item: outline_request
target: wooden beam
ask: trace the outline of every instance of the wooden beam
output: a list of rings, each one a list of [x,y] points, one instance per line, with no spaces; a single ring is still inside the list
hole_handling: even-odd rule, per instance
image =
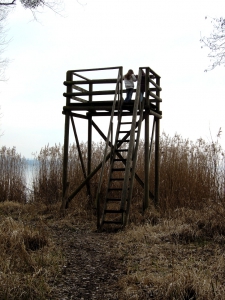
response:
[[[72,88],[77,90],[83,93],[89,92],[87,90],[80,87],[74,84],[73,83]]]
[[[101,84],[116,83],[117,81],[117,79],[113,79],[115,78],[111,79],[100,79],[86,80],[70,81],[64,81],[63,85],[67,86],[75,84],[76,86],[76,84],[80,85],[85,84],[91,84],[89,83],[96,84]]]
[[[145,151],[144,153],[145,159],[144,174],[145,172],[144,181],[144,198],[143,209],[144,211],[148,208],[149,204],[149,113],[146,114],[145,123]]]
[[[149,79],[149,82],[156,87],[156,90],[162,91],[162,88],[156,84],[153,80]],[[152,90],[154,89],[149,89]]]
[[[71,96],[72,99],[83,103],[87,103],[88,101],[89,100],[81,99],[83,98],[73,96],[72,98]]]
[[[67,200],[66,204],[66,208],[68,208],[68,205],[71,201],[79,192],[86,184],[87,182],[91,180],[92,177],[101,169],[103,161],[91,172],[91,174],[87,176],[87,177],[73,193],[71,193]],[[144,184],[143,182],[137,174],[135,172],[135,178],[142,188],[144,188]],[[121,145],[125,139],[126,140],[129,136],[130,135],[128,132],[123,138],[119,145]],[[149,197],[152,199],[154,199],[154,195],[149,190]],[[121,159],[124,157],[122,156],[119,152],[115,154]],[[106,162],[111,156],[111,151],[106,157]],[[108,137],[106,137],[103,132],[102,135],[101,135],[106,142],[107,138]],[[144,120],[145,120],[146,114],[144,114],[143,119]],[[92,123],[95,128],[95,124],[97,126],[94,122],[93,120]],[[109,146],[112,147],[111,143],[109,143]],[[136,127],[138,125],[137,123]],[[124,164],[126,163],[124,162],[123,162]]]
[[[104,134],[93,120],[92,119],[92,124],[93,126],[102,138],[106,141],[107,138],[106,137]]]
[[[92,153],[92,115],[89,115],[88,118],[88,149],[87,166],[87,174],[89,175],[91,172]],[[93,90],[93,86],[91,82],[89,85],[89,92],[92,92]],[[92,95],[89,95],[89,101],[91,104],[92,100]],[[89,188],[89,197],[90,195],[90,186],[88,182]]]
[[[152,115],[158,118],[159,119],[163,118],[162,117],[162,115],[154,111],[150,110],[150,115]]]
[[[159,201],[159,183],[160,161],[160,151],[159,147],[160,141],[160,120],[158,117],[155,121],[155,199],[154,201],[155,207],[158,207]],[[160,87],[160,79],[159,76],[156,80],[156,82]],[[160,103],[158,102],[156,105],[157,107],[158,112],[160,108]],[[157,91],[157,97],[160,98],[160,91]]]
[[[108,70],[118,69],[122,67],[120,66],[116,67],[112,67],[98,68],[87,69],[73,70],[69,70],[72,72],[82,72],[93,71]]]
[[[153,74],[154,77],[156,77],[160,78],[160,76],[154,71],[149,67],[141,67],[141,69],[147,69],[148,68],[150,72],[150,74]],[[153,75],[149,75],[151,76]]]
[[[68,207],[68,205],[71,201],[81,189],[85,186],[87,182],[89,182],[92,177],[101,169],[103,162],[101,162],[87,177],[73,193],[71,193],[67,200],[66,207],[67,209]],[[110,152],[106,157],[106,161],[110,158],[111,154]]]
[[[101,95],[113,95],[115,94],[115,90],[106,90],[104,91],[94,91],[90,92],[74,93],[63,93],[64,98],[65,97],[80,96],[85,96],[94,95],[92,96]]]
[[[162,99],[158,96],[150,91],[149,93],[151,97],[152,97],[156,100],[158,100],[158,102],[162,102]]]
[[[85,180],[86,178],[87,177],[85,168],[83,159],[81,150],[79,141],[75,125],[73,118],[74,117],[71,117],[71,121],[73,129],[75,139],[78,151],[79,157],[81,164],[81,165],[82,170],[84,177]],[[88,185],[87,188],[88,190]]]
[[[64,143],[63,166],[63,197],[65,196],[67,184],[67,174],[68,160],[69,142],[69,127],[70,115],[68,111],[65,115],[65,120],[64,137]]]
[[[71,112],[70,116],[71,114],[71,116],[80,118],[88,120],[87,119],[89,118],[85,115],[83,115]]]
[[[74,70],[73,72],[72,70],[73,74],[74,75],[81,78],[85,80],[89,80],[89,79],[79,74],[75,73],[74,74]]]

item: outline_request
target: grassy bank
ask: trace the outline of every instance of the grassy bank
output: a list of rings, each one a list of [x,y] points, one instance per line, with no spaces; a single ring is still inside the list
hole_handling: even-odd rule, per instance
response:
[[[119,281],[120,289],[118,299],[225,299],[224,255],[225,231],[224,220],[225,214],[224,183],[224,153],[217,141],[208,143],[201,139],[194,143],[177,135],[170,137],[163,133],[160,142],[161,159],[160,166],[160,190],[159,209],[157,210],[151,205],[144,216],[142,210],[143,189],[135,182],[131,211],[130,224],[124,231],[118,232],[113,236],[118,254],[127,271]],[[95,212],[93,208],[93,200],[97,189],[99,173],[91,181],[91,191],[93,198],[88,197],[85,188],[74,198],[69,209],[64,216],[60,215],[59,210],[62,194],[62,171],[63,149],[59,144],[53,147],[45,146],[34,158],[36,162],[31,192],[26,191],[25,171],[26,161],[12,149],[2,148],[0,158],[0,249],[1,253],[0,264],[1,272],[0,299],[50,299],[52,289],[54,289],[54,279],[60,274],[63,261],[62,249],[53,241],[51,228],[59,226],[73,230],[74,226],[87,226],[90,231],[95,231]],[[83,181],[83,171],[78,158],[78,152],[75,145],[70,145],[68,172],[71,192]],[[104,147],[103,143],[93,143],[92,170],[101,161]],[[144,180],[144,145],[141,141],[138,157],[137,174]],[[151,177],[151,173],[154,168],[154,154],[153,152],[150,170],[150,188],[154,194],[154,178]],[[80,144],[85,166],[87,163],[87,144]],[[106,180],[101,191],[104,196],[106,188]]]

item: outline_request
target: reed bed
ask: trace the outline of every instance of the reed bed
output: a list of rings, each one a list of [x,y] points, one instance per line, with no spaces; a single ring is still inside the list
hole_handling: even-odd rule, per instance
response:
[[[176,135],[172,138],[164,133],[160,142],[161,155],[160,174],[160,207],[163,211],[167,211],[181,207],[201,208],[206,199],[212,199],[215,201],[224,201],[225,181],[224,153],[217,139],[216,141],[207,142],[202,139],[198,139],[195,143],[178,135]]]
[[[160,140],[160,189],[159,206],[156,210],[152,202],[144,215],[142,210],[143,190],[135,180],[129,227],[121,232],[115,233],[117,251],[127,268],[127,273],[119,280],[120,288],[120,299],[205,299],[224,299],[225,290],[224,261],[225,227],[224,223],[225,211],[225,180],[224,153],[219,143],[219,137],[214,141],[207,142],[199,138],[195,143],[178,135],[171,137],[163,133]],[[0,249],[2,254],[0,262],[1,271],[0,298],[5,299],[48,299],[50,288],[47,278],[55,277],[62,262],[59,252],[54,246],[44,224],[52,220],[60,226],[72,228],[85,222],[85,218],[93,223],[95,216],[94,204],[99,180],[99,172],[91,179],[90,184],[84,187],[71,202],[70,208],[65,216],[60,216],[59,208],[62,197],[62,174],[63,148],[60,144],[52,147],[48,145],[33,157],[35,161],[30,195],[27,193],[25,177],[26,161],[14,149],[0,148],[0,234],[1,238]],[[82,182],[87,174],[85,172],[88,161],[87,144],[82,142],[80,146],[85,169],[81,166],[78,149],[75,144],[70,145],[68,167],[69,193],[73,192]],[[93,143],[92,152],[92,170],[102,161],[105,146],[103,142]],[[144,141],[141,141],[137,161],[137,173],[144,181]],[[154,195],[154,144],[150,170],[150,188]],[[107,186],[107,175],[109,164],[106,165],[100,197],[104,198]]]
[[[20,203],[25,203],[27,199],[26,186],[25,174],[26,164],[26,159],[16,152],[16,147],[8,148],[4,146],[0,149],[0,202],[9,201],[16,201]]]
[[[163,133],[160,140],[160,183],[159,206],[160,213],[169,214],[174,210],[181,207],[196,208],[201,208],[208,199],[218,202],[224,206],[225,190],[225,168],[224,153],[217,139],[216,141],[207,142],[202,139],[198,139],[195,143],[178,135],[171,137]],[[40,202],[49,205],[56,204],[62,200],[62,176],[63,154],[63,148],[60,144],[52,147],[48,145],[41,149],[39,154],[34,155],[34,167],[31,189],[32,190],[29,194],[26,185],[25,175],[26,169],[26,160],[17,153],[15,148],[9,149],[2,147],[0,151],[0,202],[9,201],[16,201],[21,203],[34,202],[38,203]],[[75,190],[82,182],[87,175],[88,153],[86,143],[81,143],[80,147],[83,164],[83,166],[80,161],[80,155],[75,144],[70,145],[69,149],[68,168],[69,194]],[[90,181],[76,196],[72,201],[83,206],[81,202],[88,198],[90,208],[93,207],[98,186],[100,172],[98,172]],[[92,145],[92,170],[102,161],[104,152],[105,144],[103,141]],[[135,181],[134,185],[132,205],[142,214],[143,188]],[[138,154],[137,167],[137,173],[142,180],[144,180],[144,141],[141,141]],[[151,157],[150,176],[150,190],[154,193],[154,143]],[[109,161],[105,168],[100,195],[103,199],[107,188],[107,174],[109,167]]]

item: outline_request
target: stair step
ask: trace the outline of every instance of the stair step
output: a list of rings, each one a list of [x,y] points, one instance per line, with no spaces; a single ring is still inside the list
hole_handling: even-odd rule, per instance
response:
[[[129,140],[125,139],[127,140],[118,139],[117,142],[117,143],[120,142],[130,142],[130,138]]]
[[[126,131],[119,131],[119,133],[130,133],[130,130]],[[136,134],[138,131],[135,131]]]
[[[121,201],[121,198],[106,198],[107,203],[109,201],[113,201],[117,202]]]
[[[104,210],[104,213],[122,213],[126,211],[121,210],[106,210],[108,209]]]
[[[125,168],[112,168],[112,171],[125,171]]]
[[[119,124],[132,124],[132,122],[122,122]]]
[[[103,224],[117,224],[121,225],[124,223],[121,221],[103,221]]]
[[[114,159],[114,163],[116,161],[126,161],[128,159],[124,158],[117,158],[119,159]]]
[[[130,142],[130,139],[126,140],[128,139],[124,140],[123,139],[119,139],[118,138],[117,143],[124,142],[125,143],[126,142]],[[135,139],[134,141],[136,142],[138,140]]]
[[[116,149],[116,152],[128,152],[128,149]]]

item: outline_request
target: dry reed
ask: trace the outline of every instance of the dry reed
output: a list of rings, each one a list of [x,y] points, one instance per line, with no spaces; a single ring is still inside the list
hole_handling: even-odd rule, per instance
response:
[[[121,287],[121,299],[223,299],[225,291],[224,272],[225,262],[223,248],[225,243],[224,160],[223,150],[217,141],[207,142],[199,138],[195,143],[178,135],[170,137],[163,132],[160,142],[160,192],[159,207],[158,211],[151,204],[144,216],[142,211],[143,189],[135,181],[130,218],[131,224],[125,231],[115,234],[117,242],[117,249],[122,261],[127,267],[127,274],[119,280]],[[45,280],[49,273],[53,274],[57,268],[49,266],[58,262],[49,238],[42,226],[39,230],[35,230],[21,221],[21,214],[38,218],[29,209],[21,211],[21,203],[28,202],[24,192],[24,160],[12,149],[7,149],[3,147],[1,151],[1,176],[0,183],[2,202],[6,203],[1,208],[0,221],[2,258],[0,262],[2,271],[1,275],[0,298],[7,299],[44,299],[49,291],[49,287]],[[45,146],[35,158],[36,162],[33,183],[33,192],[29,199],[29,203],[37,206],[44,205],[49,219],[54,217],[48,213],[62,201],[62,172],[63,148],[60,144],[53,147]],[[71,203],[71,209],[66,216],[58,221],[61,226],[73,227],[83,223],[85,218],[93,221],[94,217],[92,210],[99,180],[99,173],[92,178],[89,185],[92,197],[87,194],[88,186],[84,187],[76,196]],[[76,145],[69,145],[68,178],[70,182],[70,192],[76,189],[84,179],[85,175],[80,163],[78,150]],[[93,143],[92,156],[92,171],[102,160],[104,149],[104,143]],[[137,174],[144,180],[144,142],[141,141],[138,157]],[[150,179],[150,188],[154,194],[154,144],[151,158]],[[85,168],[87,165],[87,143],[81,143],[81,151]],[[107,165],[101,192],[102,199],[107,189]],[[13,199],[19,203],[6,202]],[[21,193],[15,194],[19,189]]]
[[[0,202],[9,201],[16,201],[20,203],[25,203],[27,199],[26,188],[25,174],[26,162],[25,158],[22,158],[16,151],[16,147],[10,148],[6,148],[4,145],[0,150]]]

